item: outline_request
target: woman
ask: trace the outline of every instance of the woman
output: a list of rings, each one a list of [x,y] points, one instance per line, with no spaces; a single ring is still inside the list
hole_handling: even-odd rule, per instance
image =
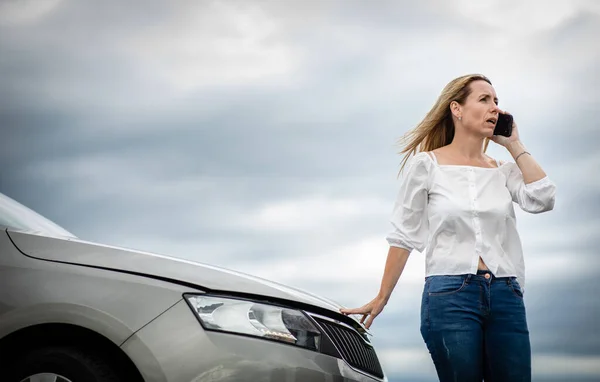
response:
[[[401,170],[408,163],[406,174],[401,186],[391,220],[394,230],[386,237],[390,246],[379,294],[371,301],[360,308],[340,310],[345,314],[363,314],[361,321],[368,328],[387,303],[412,250],[425,251],[426,275],[421,307],[421,334],[431,355],[440,381],[531,381],[531,351],[523,297],[524,279],[524,260],[513,207],[515,201],[523,211],[539,213],[554,209],[555,185],[520,141],[516,123],[510,137],[492,135],[501,110],[490,80],[482,75],[467,75],[455,79],[447,85],[431,110],[417,127],[405,136],[404,158]],[[506,148],[515,161],[503,163],[496,161],[485,154],[489,140]],[[414,157],[408,162],[411,152]]]

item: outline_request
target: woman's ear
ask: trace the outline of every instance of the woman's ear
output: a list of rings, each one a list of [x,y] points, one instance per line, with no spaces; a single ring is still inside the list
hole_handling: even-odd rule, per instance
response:
[[[453,115],[458,119],[462,119],[462,110],[461,106],[458,102],[454,101],[453,100],[450,104],[450,109]]]

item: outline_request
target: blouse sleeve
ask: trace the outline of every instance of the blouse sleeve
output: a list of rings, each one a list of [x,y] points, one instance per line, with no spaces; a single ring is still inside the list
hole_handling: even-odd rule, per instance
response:
[[[519,205],[522,210],[535,214],[553,210],[555,202],[556,185],[547,176],[541,179],[525,185],[520,168],[514,162],[510,162],[506,164],[509,168],[506,185],[511,195],[513,201]]]
[[[390,246],[403,248],[411,252],[414,248],[421,252],[424,250],[428,237],[428,219],[427,212],[429,181],[429,172],[431,164],[431,159],[427,158],[428,154],[424,152],[420,152],[414,156],[408,166],[397,196],[391,219],[393,230],[387,235],[386,239]]]

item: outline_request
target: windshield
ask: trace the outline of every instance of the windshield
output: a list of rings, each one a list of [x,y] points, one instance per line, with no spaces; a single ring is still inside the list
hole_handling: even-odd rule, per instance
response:
[[[67,231],[53,222],[45,218],[39,214],[1,193],[0,194],[0,226],[25,231],[38,233],[50,236],[66,236],[75,238],[75,235]]]

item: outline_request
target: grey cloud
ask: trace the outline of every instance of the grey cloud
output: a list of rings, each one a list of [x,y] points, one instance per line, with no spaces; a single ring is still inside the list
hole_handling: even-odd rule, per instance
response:
[[[573,273],[573,277],[567,281],[554,282],[550,279],[543,288],[537,288],[536,293],[527,296],[528,317],[532,341],[532,351],[538,354],[544,354],[559,355],[564,354],[580,356],[600,354],[600,324],[597,319],[600,312],[600,302],[589,291],[598,290],[600,284],[595,277],[578,277],[577,273]],[[575,256],[574,261],[586,261]]]

